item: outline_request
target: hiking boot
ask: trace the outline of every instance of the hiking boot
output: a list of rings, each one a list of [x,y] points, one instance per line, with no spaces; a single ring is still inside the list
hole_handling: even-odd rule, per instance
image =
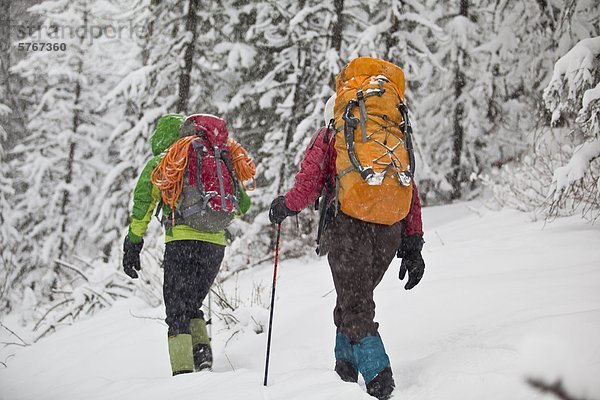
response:
[[[182,374],[192,373],[195,371],[191,370],[181,370],[179,371],[174,371],[172,372],[172,376],[176,376]]]
[[[193,347],[193,354],[194,368],[196,372],[203,370],[212,368],[213,360],[212,351],[210,345],[206,344],[199,344]]]
[[[366,384],[367,392],[370,395],[380,400],[386,400],[390,398],[395,386],[394,380],[393,379],[391,367],[387,367],[378,374],[368,383]]]
[[[193,353],[194,367],[195,371],[198,371],[212,368],[213,358],[212,351],[210,345],[210,339],[207,330],[206,321],[201,318],[196,318],[191,320],[189,325],[192,338]]]
[[[335,366],[335,370],[342,380],[346,382],[357,382],[358,378],[358,371],[350,361],[337,359]]]

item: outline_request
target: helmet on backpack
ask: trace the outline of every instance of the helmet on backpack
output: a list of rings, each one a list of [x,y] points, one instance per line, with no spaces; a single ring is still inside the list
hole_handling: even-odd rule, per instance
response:
[[[334,113],[334,109],[336,97],[336,96],[335,92],[326,102],[325,106],[324,107],[324,126],[328,126],[335,117]]]
[[[180,134],[182,137],[186,136],[197,135],[195,136],[205,135],[212,144],[217,145],[222,145],[226,143],[228,138],[227,123],[222,119],[213,115],[207,114],[194,114],[189,116],[188,116],[182,124],[180,130]]]

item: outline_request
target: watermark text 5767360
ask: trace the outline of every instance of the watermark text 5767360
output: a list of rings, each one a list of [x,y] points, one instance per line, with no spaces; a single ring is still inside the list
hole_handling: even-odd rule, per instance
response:
[[[36,42],[19,42],[17,46],[19,51],[61,51],[67,51],[67,44],[65,43]]]

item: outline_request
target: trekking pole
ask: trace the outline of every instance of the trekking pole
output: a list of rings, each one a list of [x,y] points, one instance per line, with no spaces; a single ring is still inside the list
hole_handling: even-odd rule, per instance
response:
[[[272,333],[273,312],[275,299],[275,294],[277,273],[279,252],[280,246],[281,224],[277,225],[276,241],[276,245],[274,267],[273,276],[272,291],[270,309],[269,327],[268,334],[265,368],[264,379],[264,386],[267,386],[268,372],[269,363],[270,355],[270,349]]]
[[[208,330],[209,338],[211,341],[212,337],[212,304],[211,291],[209,288],[208,299]]]

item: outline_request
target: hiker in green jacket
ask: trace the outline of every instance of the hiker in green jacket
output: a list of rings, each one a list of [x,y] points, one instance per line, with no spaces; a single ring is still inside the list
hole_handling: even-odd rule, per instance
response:
[[[168,329],[168,344],[171,366],[173,375],[201,370],[212,367],[212,353],[205,320],[201,307],[219,270],[227,243],[224,229],[234,215],[246,213],[250,205],[250,200],[236,176],[228,155],[226,122],[217,117],[197,114],[188,117],[178,114],[169,114],[160,118],[150,140],[153,156],[142,171],[134,191],[131,221],[123,247],[124,252],[123,263],[124,272],[133,279],[138,277],[144,235],[157,206],[162,207],[162,221],[165,228],[164,278],[163,291]],[[160,180],[160,171],[179,150],[184,162],[178,177],[180,192],[170,205],[164,202],[165,197],[159,186],[165,182]]]

